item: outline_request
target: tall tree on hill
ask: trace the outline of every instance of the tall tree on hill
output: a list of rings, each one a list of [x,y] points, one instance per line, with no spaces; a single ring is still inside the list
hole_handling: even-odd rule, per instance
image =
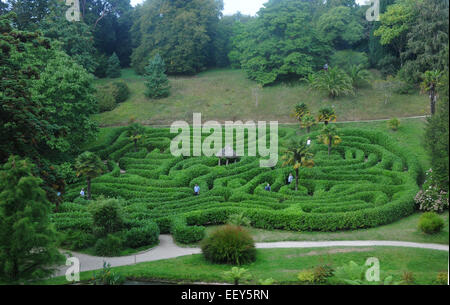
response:
[[[212,40],[213,33],[219,20],[220,12],[223,7],[223,0],[147,0],[139,9],[139,18],[133,27],[134,39],[138,41],[132,55],[132,65],[138,73],[143,74],[149,59],[158,54],[166,61],[168,74],[193,74],[205,69],[211,61],[213,51]]]
[[[322,130],[320,135],[318,136],[318,140],[328,146],[328,154],[330,157],[331,153],[332,147],[335,146],[339,145],[342,141],[342,140],[339,135],[339,132],[335,125],[325,125]]]
[[[42,180],[32,175],[33,164],[27,160],[22,160],[16,156],[12,156],[6,164],[0,169],[0,278],[9,282],[16,283],[27,280],[44,278],[53,272],[55,264],[61,263],[63,259],[56,246],[56,234],[50,222],[50,203],[47,201],[45,191],[40,187]]]
[[[121,71],[120,62],[118,57],[115,52],[113,54],[108,60],[106,74],[109,78],[117,78],[121,76]]]
[[[169,96],[170,92],[170,86],[169,81],[165,72],[166,71],[165,64],[163,60],[157,53],[154,58],[150,61],[148,66],[145,69],[145,84],[147,88],[146,95],[151,98],[161,98]]]

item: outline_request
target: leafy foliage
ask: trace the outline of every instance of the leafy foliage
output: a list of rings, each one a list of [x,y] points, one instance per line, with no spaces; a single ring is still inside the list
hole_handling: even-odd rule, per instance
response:
[[[233,281],[234,285],[239,285],[239,282],[250,279],[252,277],[251,276],[248,272],[248,270],[244,268],[232,267],[230,271],[228,271],[224,272],[224,276],[229,279]]]
[[[77,157],[75,167],[77,172],[77,176],[82,176],[86,177],[88,186],[88,199],[91,199],[91,179],[98,177],[100,175],[106,171],[105,165],[98,156],[93,153],[89,152],[85,152]]]
[[[321,131],[320,135],[318,137],[318,141],[323,143],[324,144],[328,145],[328,154],[330,157],[331,153],[331,148],[340,144],[342,141],[341,137],[339,136],[339,132],[335,125],[325,125]]]
[[[426,212],[420,217],[418,227],[421,231],[427,234],[434,234],[440,232],[444,226],[444,222],[443,219],[433,212]]]
[[[327,93],[329,97],[334,98],[344,95],[350,95],[354,94],[352,79],[342,70],[336,67],[330,69],[327,71],[322,71],[309,75],[308,78],[305,78],[311,88],[317,90]]]
[[[113,53],[109,59],[108,58],[106,73],[107,77],[112,78],[117,78],[121,76],[121,71],[120,62],[118,56],[115,54],[117,53]]]

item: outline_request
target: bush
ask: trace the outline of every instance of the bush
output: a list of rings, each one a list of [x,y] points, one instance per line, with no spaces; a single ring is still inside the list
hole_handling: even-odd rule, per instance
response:
[[[102,238],[97,240],[95,244],[94,250],[96,255],[101,256],[110,256],[108,257],[120,255],[120,252],[122,248],[122,240],[119,236],[111,235],[113,234],[108,234],[106,238]]]
[[[237,265],[245,264],[253,262],[256,258],[256,252],[254,242],[249,233],[241,227],[226,225],[227,226],[220,227],[202,242],[201,247],[203,253],[206,259],[214,263],[223,263]]]
[[[99,273],[93,272],[93,277],[92,277],[94,285],[121,285],[125,282],[125,278],[119,273],[117,273],[111,270],[111,266],[108,262],[104,262],[103,269],[100,270]]]
[[[415,198],[415,202],[419,207],[420,211],[432,211],[440,213],[449,208],[449,194],[445,191],[439,188],[433,178],[433,173],[432,168],[426,172],[425,176],[425,180],[421,190],[417,194]]]
[[[117,90],[112,93],[116,94],[114,96],[116,103],[120,103],[124,102],[129,98],[130,92],[128,85],[123,81],[117,81],[112,83],[112,86],[116,88]]]
[[[439,272],[436,278],[436,280],[435,282],[439,285],[448,285],[448,273],[444,271],[445,272]]]
[[[60,246],[64,248],[65,249],[72,250],[76,251],[77,250],[85,249],[94,245],[94,243],[95,239],[93,235],[82,231],[78,231],[70,230],[65,234],[64,233],[60,242]]]
[[[129,230],[125,233],[125,245],[132,248],[138,248],[144,246],[152,246],[158,243],[159,239],[159,228],[157,224],[153,222],[147,222],[141,227],[134,227]]]
[[[117,104],[114,95],[114,91],[117,90],[110,86],[105,86],[97,88],[96,96],[98,104],[99,110],[99,112],[103,112],[110,111],[116,108]]]
[[[427,234],[432,234],[437,233],[441,231],[444,225],[444,223],[443,219],[433,212],[426,212],[420,217],[418,226],[421,231]]]
[[[181,217],[177,217],[172,220],[171,229],[171,233],[173,234],[173,238],[178,242],[184,244],[189,244],[197,242],[203,239],[205,234],[205,227],[197,226],[187,226],[186,219]]]
[[[120,231],[122,228],[124,223],[122,214],[120,206],[120,201],[116,199],[100,199],[92,203],[89,207],[93,220],[94,232],[99,236],[105,236],[108,234]]]
[[[297,276],[298,280],[303,284],[314,284],[315,282],[314,272],[311,270],[302,270]]]
[[[391,130],[396,131],[397,131],[400,125],[400,121],[396,118],[392,118],[392,119],[388,121],[388,126]]]
[[[369,60],[367,54],[363,52],[357,52],[350,50],[344,50],[340,51],[337,51],[331,56],[330,61],[330,67],[338,67],[345,70],[345,71],[349,72],[352,66],[360,66],[364,69],[369,68]]]

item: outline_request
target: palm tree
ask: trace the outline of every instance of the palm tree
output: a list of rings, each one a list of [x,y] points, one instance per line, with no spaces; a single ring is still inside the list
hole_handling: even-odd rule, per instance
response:
[[[337,119],[337,117],[333,108],[329,107],[324,107],[320,109],[318,113],[318,122],[324,122],[327,126],[330,121],[335,122]]]
[[[294,116],[300,121],[302,121],[302,119],[305,115],[309,113],[308,110],[308,106],[304,103],[300,103],[296,105],[294,111]]]
[[[128,128],[127,133],[131,141],[134,142],[134,151],[137,152],[137,142],[142,138],[145,131],[144,127],[138,123],[132,123]]]
[[[318,140],[323,143],[327,145],[328,145],[328,154],[330,157],[331,153],[332,146],[336,146],[340,144],[342,140],[339,135],[338,129],[333,125],[327,125],[322,129],[321,133],[318,137]]]
[[[314,166],[314,162],[312,159],[313,155],[309,151],[309,147],[303,142],[296,139],[291,139],[287,145],[287,149],[285,151],[283,157],[282,155],[282,160],[286,160],[285,161],[282,166],[291,166],[294,168],[296,175],[296,179],[295,190],[298,191],[299,169],[301,167],[306,168],[310,168]]]
[[[77,172],[77,176],[85,176],[87,180],[87,191],[88,199],[91,200],[91,180],[99,176],[106,171],[104,164],[98,156],[93,153],[89,152],[85,152],[77,157],[75,167]]]
[[[367,84],[371,77],[371,76],[368,70],[364,69],[362,65],[352,65],[350,68],[349,72],[349,76],[352,81],[352,85],[354,88],[358,88],[363,86]]]
[[[232,267],[231,271],[228,271],[224,272],[225,277],[226,277],[234,282],[234,285],[239,285],[239,282],[242,280],[248,280],[251,276],[248,272],[248,270],[244,268]]]
[[[309,113],[304,116],[303,117],[300,123],[300,124],[302,128],[306,128],[308,134],[309,133],[310,133],[310,128],[317,124],[317,122],[314,116]]]
[[[354,90],[353,88],[352,81],[348,75],[342,70],[336,67],[330,69],[326,72],[327,71],[321,71],[311,75],[304,79],[309,83],[310,88],[326,92],[333,99],[341,95],[347,95],[354,94]]]
[[[433,116],[435,114],[436,102],[437,98],[436,91],[437,87],[440,83],[442,72],[435,70],[433,71],[427,71],[423,74],[422,78],[423,80],[421,84],[421,89],[423,93],[425,93],[429,94],[430,99],[430,103],[431,113]]]

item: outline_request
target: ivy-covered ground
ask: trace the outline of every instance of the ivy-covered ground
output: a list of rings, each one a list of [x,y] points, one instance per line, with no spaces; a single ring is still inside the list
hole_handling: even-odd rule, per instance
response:
[[[280,157],[286,140],[293,136],[304,137],[309,136],[313,141],[311,150],[315,155],[315,168],[300,170],[300,191],[294,191],[294,185],[287,185],[286,180],[291,168],[281,166],[281,162],[273,169],[259,167],[259,157],[244,157],[234,165],[217,166],[217,158],[199,157],[192,158],[174,157],[169,152],[170,141],[176,135],[163,128],[146,128],[146,138],[139,142],[139,151],[135,153],[133,144],[126,135],[126,127],[108,129],[103,134],[97,145],[89,148],[107,162],[110,171],[92,182],[93,197],[103,196],[121,198],[124,212],[127,218],[137,221],[156,221],[161,233],[169,233],[175,222],[182,235],[197,237],[203,236],[202,226],[224,223],[231,214],[242,213],[252,221],[252,226],[256,228],[301,231],[332,231],[373,227],[392,222],[414,212],[414,197],[419,189],[422,169],[413,149],[389,136],[386,128],[365,128],[345,127],[340,129],[343,141],[338,147],[333,148],[332,155],[328,156],[326,146],[316,141],[318,132],[300,136],[297,128],[280,128]],[[80,189],[86,186],[84,181],[69,186],[65,195],[66,202],[60,207],[60,213],[54,214],[53,219],[58,230],[80,230],[89,232],[92,227],[92,218],[82,200],[78,199]],[[193,186],[198,183],[202,189],[199,197],[193,196]],[[264,185],[271,183],[272,192],[264,191]]]

